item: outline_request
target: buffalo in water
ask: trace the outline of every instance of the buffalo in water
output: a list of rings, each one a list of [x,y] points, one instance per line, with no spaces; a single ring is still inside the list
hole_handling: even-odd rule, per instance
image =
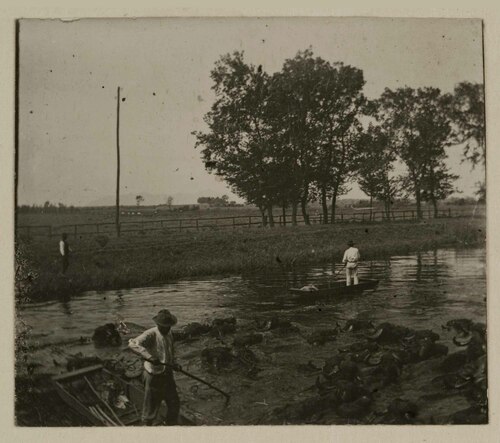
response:
[[[111,347],[116,347],[121,345],[122,341],[121,336],[115,325],[112,323],[108,323],[104,325],[97,327],[94,332],[92,339],[96,348]]]

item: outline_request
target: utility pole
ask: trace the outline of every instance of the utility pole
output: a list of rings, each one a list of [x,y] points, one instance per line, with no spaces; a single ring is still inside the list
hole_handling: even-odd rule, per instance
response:
[[[117,173],[116,196],[116,231],[118,238],[120,235],[120,207],[119,209],[120,201],[119,197],[120,189],[120,158],[119,135],[120,113],[120,88],[118,85],[117,92],[117,118],[116,131],[117,153]]]

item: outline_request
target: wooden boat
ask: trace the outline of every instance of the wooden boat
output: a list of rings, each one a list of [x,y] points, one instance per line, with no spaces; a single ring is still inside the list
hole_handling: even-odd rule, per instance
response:
[[[68,406],[85,418],[93,425],[102,426],[141,426],[141,415],[144,392],[139,381],[136,383],[127,381],[107,370],[101,365],[95,365],[53,377],[53,382],[60,397]],[[195,425],[194,421],[180,414],[179,425]],[[160,420],[165,416],[166,408],[163,404],[158,415]]]
[[[376,288],[380,280],[363,280],[357,285],[346,286],[345,281],[331,282],[327,284],[323,284],[311,286],[307,289],[303,288],[289,288],[288,291],[301,300],[312,300],[332,297],[347,296],[359,294],[366,290],[371,290]]]

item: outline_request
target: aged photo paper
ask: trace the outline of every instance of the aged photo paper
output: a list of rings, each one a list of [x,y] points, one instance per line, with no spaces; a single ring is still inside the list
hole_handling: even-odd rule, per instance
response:
[[[493,441],[497,424],[496,365],[495,233],[496,100],[494,43],[499,15],[491,9],[407,11],[401,10],[277,11],[151,10],[90,9],[82,10],[10,10],[2,18],[11,48],[6,64],[2,128],[8,134],[2,154],[3,197],[9,210],[3,211],[2,261],[6,332],[1,342],[12,357],[3,363],[6,395],[1,407],[6,428],[14,440],[32,441],[77,438],[83,441],[151,438],[272,440],[276,438],[358,441],[436,441],[446,439]]]

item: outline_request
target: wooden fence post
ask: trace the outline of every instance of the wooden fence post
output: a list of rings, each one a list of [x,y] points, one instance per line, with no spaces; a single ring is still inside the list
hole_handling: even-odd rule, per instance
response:
[[[235,216],[234,218],[233,216],[232,221],[233,231],[235,228]]]
[[[52,238],[52,226],[48,226],[49,230],[48,228],[49,235],[49,238]]]
[[[74,225],[74,237],[76,240],[77,236],[77,225]]]
[[[200,220],[196,219],[196,230],[199,231],[199,221]]]
[[[99,234],[99,224],[96,224],[96,233]]]
[[[182,219],[180,219],[179,222],[179,231],[183,230],[182,229]]]
[[[249,216],[248,219],[248,227],[251,228],[251,216]]]

